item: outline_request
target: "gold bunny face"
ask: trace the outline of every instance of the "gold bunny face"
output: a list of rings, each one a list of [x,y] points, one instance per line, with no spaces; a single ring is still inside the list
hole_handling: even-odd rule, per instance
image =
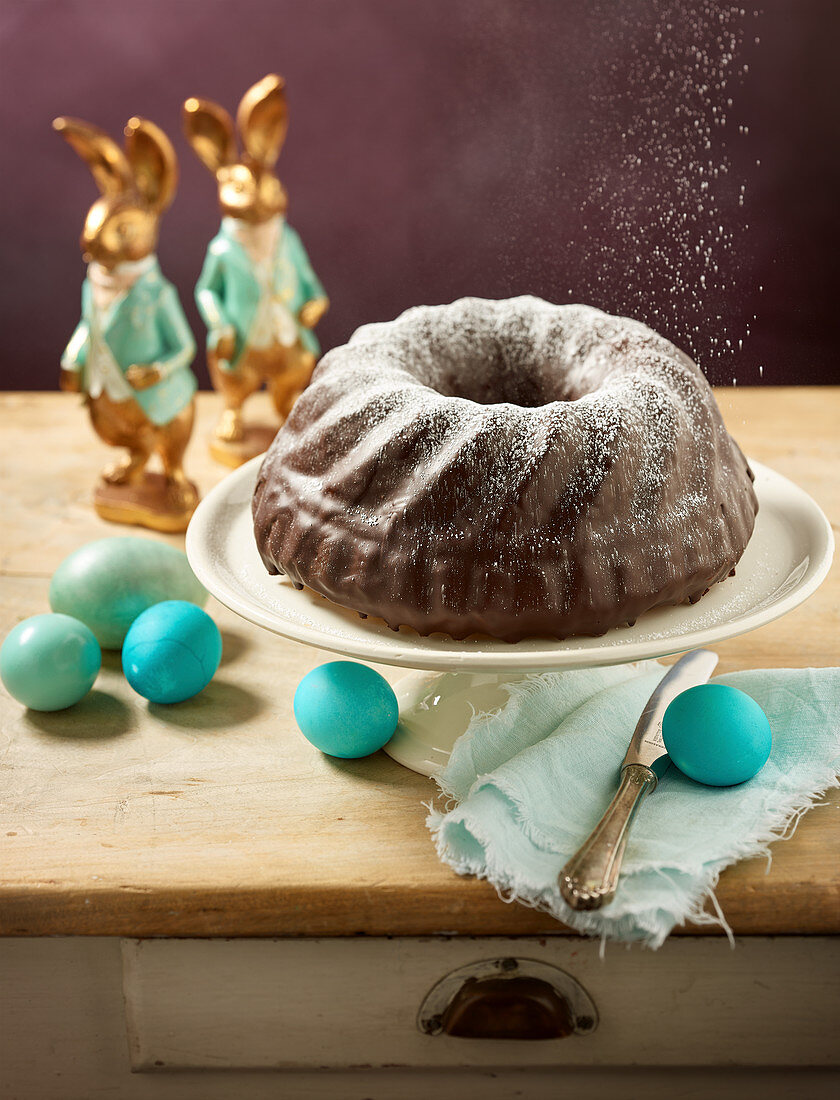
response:
[[[102,195],[91,207],[87,215],[80,242],[85,262],[94,261],[110,269],[120,263],[138,261],[153,252],[157,243],[160,214],[171,204],[177,184],[177,163],[172,146],[165,134],[150,121],[132,118],[125,129],[126,144],[124,152],[102,129],[78,120],[60,117],[52,124],[88,165]]]
[[[157,244],[158,232],[158,222],[156,214],[116,200],[100,199],[93,204],[88,213],[80,240],[80,244],[85,262],[95,261],[107,268],[112,268],[121,262],[138,261],[153,252]]]
[[[265,221],[276,215],[285,213],[287,206],[287,196],[277,177],[270,172],[259,170],[244,164],[236,164],[221,168],[217,174],[220,206],[225,215],[256,223]]]
[[[212,101],[192,97],[185,102],[183,112],[185,134],[196,153],[217,179],[220,206],[224,215],[252,223],[261,223],[287,210],[286,192],[273,170],[284,141],[288,124],[288,116],[283,79],[271,73],[249,89],[242,98],[237,113],[237,126],[245,154],[238,156],[234,122],[226,110]]]

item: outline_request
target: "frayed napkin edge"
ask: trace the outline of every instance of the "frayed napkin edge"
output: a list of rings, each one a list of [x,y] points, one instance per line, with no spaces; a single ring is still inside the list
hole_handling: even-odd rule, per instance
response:
[[[601,939],[603,952],[605,941],[639,942],[653,950],[660,948],[675,927],[693,924],[699,927],[718,927],[723,931],[734,949],[735,937],[715,894],[721,873],[734,863],[765,856],[768,873],[772,862],[771,844],[790,838],[805,813],[824,804],[824,796],[829,790],[840,787],[835,762],[816,782],[811,794],[802,794],[783,810],[768,813],[766,822],[757,836],[738,845],[735,853],[707,865],[687,899],[686,911],[665,932],[654,924],[656,910],[624,915],[612,922],[602,911],[592,913],[578,913],[568,907],[557,892],[521,893],[514,876],[493,861],[487,859],[488,839],[468,830],[482,848],[485,858],[482,866],[467,858],[456,858],[448,848],[443,829],[449,812],[436,807],[433,802],[425,804],[428,811],[426,822],[440,859],[458,873],[490,882],[500,899],[508,904],[515,902],[547,914],[576,931]],[[545,848],[528,823],[519,817],[518,822],[530,843]],[[638,869],[637,873],[666,869],[652,866]],[[683,874],[697,874],[674,865],[671,869]],[[444,798],[451,797],[442,787],[439,791]],[[714,913],[707,910],[707,902],[712,902]]]

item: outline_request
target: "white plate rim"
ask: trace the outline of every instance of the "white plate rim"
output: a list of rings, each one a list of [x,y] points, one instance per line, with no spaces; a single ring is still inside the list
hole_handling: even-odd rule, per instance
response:
[[[772,604],[739,615],[734,619],[667,637],[603,644],[612,632],[585,641],[576,637],[576,648],[568,648],[565,642],[545,639],[543,649],[522,651],[515,643],[496,643],[492,649],[481,649],[481,643],[464,643],[464,650],[434,650],[425,638],[420,645],[414,637],[393,633],[403,644],[398,648],[381,642],[374,633],[366,634],[365,620],[359,619],[357,637],[340,637],[306,624],[283,618],[255,602],[243,602],[240,594],[215,569],[208,535],[218,514],[244,482],[254,481],[264,456],[257,456],[225,477],[201,500],[186,533],[186,552],[192,568],[199,580],[221,603],[246,620],[284,638],[345,656],[380,664],[437,671],[531,671],[613,665],[663,656],[707,646],[750,632],[787,614],[815,593],[830,569],[834,550],[834,536],[828,519],[811,496],[789,479],[763,464],[749,459],[757,480],[772,479],[776,488],[786,492],[809,517],[811,541],[807,568],[788,593]]]

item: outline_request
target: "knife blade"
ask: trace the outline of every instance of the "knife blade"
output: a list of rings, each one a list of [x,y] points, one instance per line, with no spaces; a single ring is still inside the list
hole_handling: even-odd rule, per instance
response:
[[[718,662],[718,655],[708,650],[695,650],[681,657],[666,673],[648,700],[638,722],[621,766],[621,770],[632,764],[639,764],[652,769],[659,779],[670,764],[662,738],[662,720],[669,704],[676,696],[691,687],[707,682],[711,676]]]
[[[645,796],[653,791],[670,763],[662,738],[662,721],[668,706],[675,697],[689,688],[707,682],[718,662],[717,654],[707,650],[695,650],[681,657],[665,674],[648,700],[639,719],[620,769],[620,784],[617,792],[598,824],[581,847],[562,869],[558,879],[561,896],[575,910],[593,910],[609,903],[615,894],[626,844],[632,822]]]

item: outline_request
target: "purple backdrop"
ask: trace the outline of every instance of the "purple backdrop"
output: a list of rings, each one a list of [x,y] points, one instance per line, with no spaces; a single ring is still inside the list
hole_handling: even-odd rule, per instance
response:
[[[286,76],[292,124],[278,170],[290,194],[290,213],[331,298],[333,306],[318,331],[326,348],[345,339],[360,322],[390,318],[412,303],[443,302],[468,293],[499,297],[530,291],[556,301],[588,300],[613,312],[629,312],[695,350],[712,381],[839,382],[836,351],[839,141],[836,49],[840,5],[835,0],[772,0],[733,19],[730,4],[692,4],[688,0],[4,0],[0,9],[0,117],[6,154],[2,176],[3,385],[13,388],[54,388],[61,349],[77,321],[83,268],[76,241],[94,189],[87,169],[49,127],[57,113],[77,115],[118,134],[132,113],[158,122],[172,138],[181,162],[180,194],[163,222],[160,256],[164,271],[177,285],[202,347],[203,331],[192,302],[192,287],[218,220],[214,183],[180,136],[180,103],[191,94],[214,98],[233,110],[246,86],[274,69]],[[726,126],[713,128],[711,159],[727,163],[726,174],[708,176],[705,217],[716,222],[712,260],[703,266],[666,218],[651,222],[651,209],[668,210],[682,169],[654,154],[656,135],[687,93],[672,69],[693,58],[696,40],[715,26],[716,14],[743,39],[724,95],[732,99]],[[727,42],[697,42],[703,57],[721,59]],[[705,197],[682,191],[678,201],[689,208]],[[626,153],[637,142],[643,154],[635,165]],[[691,216],[694,236],[704,236],[703,222]],[[689,9],[704,9],[699,28]],[[206,384],[202,354],[195,365]]]

